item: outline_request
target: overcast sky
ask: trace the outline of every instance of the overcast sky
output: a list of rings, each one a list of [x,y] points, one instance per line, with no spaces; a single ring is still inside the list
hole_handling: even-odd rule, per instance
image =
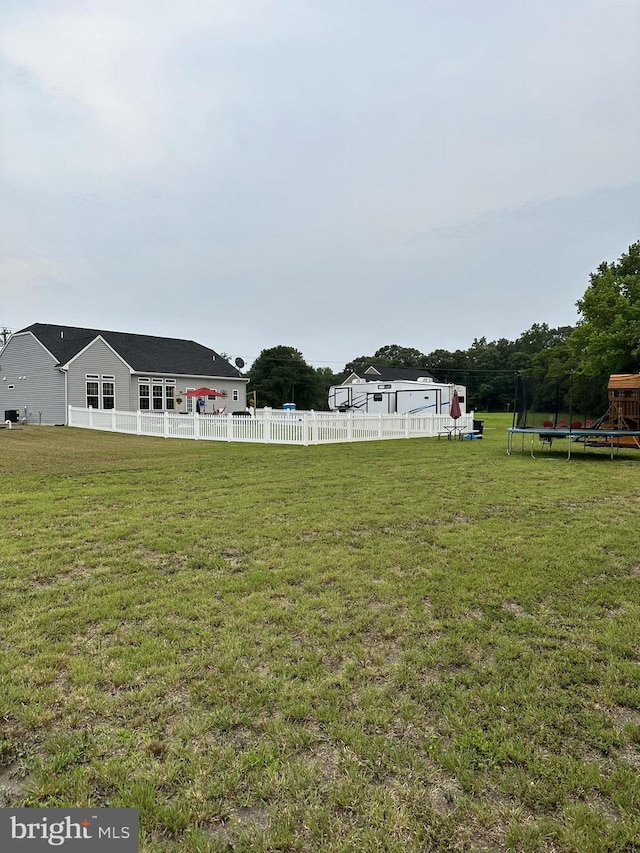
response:
[[[335,367],[390,343],[430,350],[468,348],[475,337],[513,339],[534,323],[572,324],[578,319],[575,305],[600,261],[617,259],[640,234],[640,0],[41,0],[0,0],[1,153],[0,238],[0,324],[15,330],[37,321],[194,339],[249,363],[264,347],[295,345],[312,364]]]

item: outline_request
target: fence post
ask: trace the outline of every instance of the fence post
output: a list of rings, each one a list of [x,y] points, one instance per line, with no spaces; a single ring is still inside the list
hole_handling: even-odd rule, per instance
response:
[[[168,413],[165,409],[164,414],[164,428],[163,430],[164,434],[164,438],[169,437],[169,418]]]
[[[404,430],[406,439],[407,438],[409,438],[411,434],[410,429],[410,419],[409,421],[410,416],[409,413],[405,413],[404,417],[405,419],[405,430]]]
[[[89,405],[89,428],[93,428],[93,407]]]
[[[200,432],[199,415],[195,407],[192,415],[194,424],[194,439],[198,440],[200,437]]]
[[[231,442],[233,437],[233,417],[231,412],[229,412],[226,417],[227,431],[227,435],[226,437],[228,442]]]
[[[114,408],[111,413],[111,425],[112,431],[116,432],[116,412]]]
[[[348,417],[347,422],[347,441],[353,441],[353,411],[349,410],[347,413]]]
[[[142,415],[141,410],[137,410],[136,415],[136,432],[138,435],[142,434]]]
[[[381,412],[379,415],[379,421],[378,430],[379,438],[383,438],[383,416]]]
[[[264,439],[265,443],[271,443],[271,411],[265,408],[263,409],[264,427]]]

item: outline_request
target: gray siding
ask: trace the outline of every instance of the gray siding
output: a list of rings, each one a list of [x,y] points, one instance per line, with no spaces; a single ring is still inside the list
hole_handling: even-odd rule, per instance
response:
[[[26,415],[28,423],[57,424],[66,423],[65,391],[65,376],[58,368],[56,360],[31,333],[13,335],[0,354],[0,415],[4,421],[4,410],[19,409],[21,419]]]
[[[172,374],[155,374],[136,374],[131,377],[130,394],[130,410],[138,410],[138,379],[142,377],[150,379],[152,385],[154,379],[170,380],[174,379],[176,383],[176,397],[181,396],[181,393],[191,388],[207,387],[227,393],[227,397],[216,399],[215,404],[217,408],[225,407],[225,413],[246,409],[247,402],[246,381],[229,378],[194,376],[188,377]],[[182,404],[176,407],[176,411],[184,412],[188,409],[184,398]],[[239,400],[233,401],[233,389],[238,391]],[[213,401],[208,401],[208,409],[213,405]]]
[[[86,407],[87,403],[86,390],[87,374],[99,375],[101,379],[105,375],[115,376],[115,409],[126,411],[130,409],[129,391],[130,383],[130,369],[123,361],[102,339],[96,339],[88,347],[68,364],[68,403],[73,406]]]

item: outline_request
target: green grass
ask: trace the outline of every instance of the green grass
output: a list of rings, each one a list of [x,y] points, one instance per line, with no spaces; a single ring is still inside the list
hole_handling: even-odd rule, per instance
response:
[[[566,461],[566,441],[532,459],[528,454],[506,455],[507,416],[487,416],[483,441],[412,440],[301,448],[147,439],[52,427],[0,432],[0,628],[0,805],[139,807],[142,851],[556,851],[634,851],[640,835],[640,533],[640,452],[590,450]]]

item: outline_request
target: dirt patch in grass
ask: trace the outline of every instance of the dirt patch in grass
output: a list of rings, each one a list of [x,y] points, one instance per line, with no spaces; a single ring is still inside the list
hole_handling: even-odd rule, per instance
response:
[[[626,725],[633,724],[638,724],[640,721],[640,714],[639,712],[627,707],[617,705],[606,710],[611,719],[617,731],[621,731]]]
[[[428,667],[422,670],[420,678],[421,682],[426,685],[434,685],[440,683],[443,677],[443,670],[436,667]]]
[[[613,607],[606,610],[604,614],[606,618],[613,619],[622,617],[625,613],[624,607],[619,606],[617,607]]]
[[[640,750],[635,746],[631,744],[627,744],[618,751],[619,757],[626,763],[635,768],[640,769]]]
[[[21,799],[26,784],[29,777],[25,775],[19,762],[14,762],[8,766],[0,769],[0,807],[8,807]]]
[[[482,620],[484,617],[484,612],[478,609],[470,609],[461,614],[461,618],[465,619],[474,620]]]
[[[604,815],[608,823],[617,823],[620,819],[620,813],[614,803],[608,798],[598,792],[590,792],[585,799],[585,803],[592,809],[601,813]]]
[[[461,789],[455,778],[451,777],[440,780],[432,786],[429,792],[429,797],[433,808],[439,815],[444,816],[451,814],[456,809],[458,801],[461,795]]]
[[[233,850],[240,834],[255,830],[262,831],[268,830],[271,824],[271,817],[265,806],[254,805],[256,806],[239,807],[232,810],[226,820],[220,823],[203,823],[200,828],[200,832],[204,837],[229,846]]]
[[[340,764],[340,754],[338,750],[330,744],[322,742],[315,745],[307,752],[306,757],[309,762],[317,767],[322,780],[328,783],[334,783],[341,777]]]
[[[221,557],[230,568],[236,569],[242,566],[243,562],[243,557],[241,552],[237,549],[229,547],[225,549],[221,552]]]
[[[502,609],[512,614],[517,617],[525,617],[529,615],[521,605],[516,602],[512,601],[502,601]]]
[[[473,520],[463,512],[455,512],[450,515],[432,518],[425,522],[428,526],[434,527],[460,525],[472,524]]]

